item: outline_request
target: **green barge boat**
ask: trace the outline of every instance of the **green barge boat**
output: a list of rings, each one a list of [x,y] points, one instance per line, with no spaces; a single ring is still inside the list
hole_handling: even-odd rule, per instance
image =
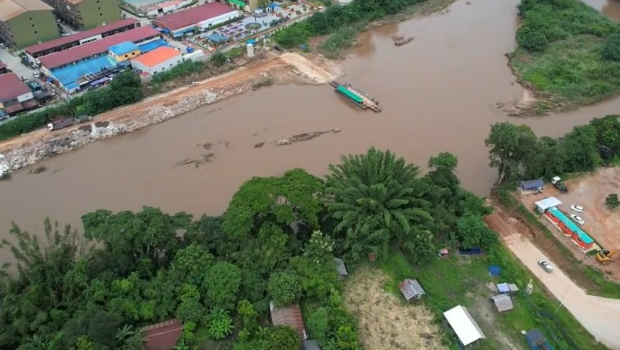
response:
[[[352,102],[357,106],[363,109],[370,109],[376,112],[380,112],[381,110],[378,105],[378,102],[371,97],[367,95],[360,90],[347,83],[343,84],[334,81],[329,84],[334,87],[336,92],[348,100]]]

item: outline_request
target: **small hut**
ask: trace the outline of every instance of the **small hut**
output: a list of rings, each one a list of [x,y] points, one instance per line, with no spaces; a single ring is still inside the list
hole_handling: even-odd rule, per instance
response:
[[[170,320],[162,323],[155,324],[141,328],[141,330],[145,335],[145,343],[143,347],[144,350],[172,350],[177,344],[182,332],[182,322],[179,320]]]
[[[270,302],[270,309],[272,325],[274,326],[278,326],[282,325],[289,326],[297,331],[301,339],[303,340],[307,339],[307,336],[300,307],[298,304],[291,305],[284,307],[276,307],[274,302]]]
[[[497,290],[499,293],[504,294],[510,294],[515,293],[519,291],[519,289],[516,284],[502,283],[498,284],[496,284]]]
[[[414,279],[406,279],[399,283],[399,288],[401,292],[407,301],[414,299],[419,300],[422,296],[426,294],[424,290],[418,281]]]
[[[343,259],[338,258],[334,258],[334,262],[337,270],[340,276],[340,279],[343,279],[348,276],[348,273],[344,262]]]
[[[499,312],[503,312],[511,310],[514,308],[510,295],[506,294],[499,294],[501,295],[492,296],[491,298],[493,301],[498,311]]]
[[[519,187],[519,192],[524,194],[531,193],[538,193],[543,191],[544,185],[544,181],[541,179],[534,179],[536,180],[521,181]]]

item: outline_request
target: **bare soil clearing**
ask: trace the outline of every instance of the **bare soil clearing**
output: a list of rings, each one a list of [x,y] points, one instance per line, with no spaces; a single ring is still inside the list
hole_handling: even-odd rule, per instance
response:
[[[562,203],[560,209],[568,214],[575,213],[570,209],[570,205],[579,205],[585,209],[584,213],[577,214],[587,222],[582,227],[602,248],[611,250],[620,249],[620,211],[608,209],[605,204],[605,198],[611,193],[620,193],[620,168],[603,168],[593,174],[566,181],[569,193],[561,193],[548,184],[542,194],[522,196],[520,199],[524,206],[530,210],[534,207],[534,202],[548,196],[556,196]],[[585,265],[591,266],[604,272],[606,276],[620,283],[620,260],[604,265],[599,264],[593,256],[588,256],[550,223],[546,220],[541,220],[562,243],[574,253],[576,259]]]
[[[382,272],[365,266],[354,273],[348,281],[345,293],[345,303],[350,311],[356,316],[360,330],[362,343],[365,349],[372,350],[442,350],[447,348],[441,343],[441,332],[439,328],[433,321],[433,314],[423,306],[418,304],[406,304],[395,296],[385,291],[383,287],[389,278]]]

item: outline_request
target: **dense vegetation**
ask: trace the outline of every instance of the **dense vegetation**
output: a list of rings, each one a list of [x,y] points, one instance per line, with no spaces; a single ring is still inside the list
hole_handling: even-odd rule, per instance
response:
[[[600,14],[593,8],[579,0],[522,0],[519,6],[519,13],[523,20],[516,36],[519,47],[510,57],[510,63],[521,80],[535,89],[542,99],[537,106],[541,112],[551,109],[558,109],[566,106],[591,103],[616,94],[620,91],[620,26]]]
[[[204,63],[200,61],[196,62],[189,60],[181,63],[169,70],[155,74],[151,80],[150,84],[158,84],[176,79],[176,78],[188,76],[197,73],[204,71]]]
[[[93,116],[120,106],[137,102],[143,98],[141,86],[141,82],[138,76],[128,71],[126,71],[116,76],[109,86],[88,92],[81,96],[75,97],[63,104],[32,113],[19,116],[1,125],[0,126],[0,140],[4,140],[32,131],[45,125],[58,117],[74,117],[85,114]]]
[[[301,300],[312,300],[322,306],[322,314],[308,315],[310,324],[322,324],[322,334],[316,334],[324,349],[360,350],[355,320],[344,308],[332,257],[341,256],[351,266],[373,254],[383,260],[391,247],[398,247],[416,264],[425,264],[436,254],[435,242],[460,242],[464,245],[493,245],[497,236],[481,226],[481,217],[490,212],[483,200],[461,189],[454,173],[458,161],[451,154],[443,153],[429,160],[430,173],[420,178],[418,168],[391,153],[372,149],[365,155],[343,157],[341,164],[331,166],[325,181],[296,168],[279,177],[253,178],[241,186],[222,217],[203,217],[197,221],[185,213],[169,215],[148,206],[138,213],[100,210],[81,217],[87,242],[80,242],[70,228],[59,231],[47,221],[45,227],[46,243],[16,227],[11,231],[17,243],[4,242],[16,258],[17,276],[3,278],[0,291],[3,297],[0,307],[0,348],[25,350],[36,349],[138,349],[143,335],[137,331],[141,326],[177,317],[184,321],[182,346],[193,346],[210,339],[231,339],[231,333],[237,334],[234,349],[284,349],[281,344],[300,342],[295,333],[287,329],[261,327],[270,301],[283,305]],[[79,251],[82,246],[92,247],[87,252]]]
[[[353,43],[354,37],[351,31],[343,28],[349,28],[358,29],[365,24],[370,22],[379,20],[391,15],[397,14],[407,8],[425,1],[426,0],[396,0],[392,1],[374,0],[355,0],[346,6],[340,6],[336,5],[330,6],[323,12],[316,12],[307,20],[296,23],[274,34],[275,40],[284,47],[291,48],[297,47],[307,42],[309,38],[316,36],[320,36],[334,33],[337,37],[325,48],[335,55],[334,44],[338,44],[343,48]]]
[[[498,183],[521,178],[526,178],[530,179],[543,177],[549,179],[559,174],[591,171],[606,163],[615,162],[620,154],[620,115],[609,115],[602,118],[596,118],[586,125],[574,127],[572,131],[557,139],[545,136],[537,137],[528,125],[515,125],[508,122],[500,122],[491,126],[491,131],[484,143],[490,148],[490,166],[498,169]]]

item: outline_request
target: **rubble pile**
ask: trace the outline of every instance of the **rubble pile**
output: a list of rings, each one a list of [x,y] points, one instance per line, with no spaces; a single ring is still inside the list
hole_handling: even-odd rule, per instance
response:
[[[2,180],[7,179],[10,175],[11,171],[10,170],[9,165],[4,156],[5,155],[0,154],[0,180]]]
[[[59,133],[47,138],[22,145],[8,152],[4,158],[0,158],[0,179],[2,174],[2,164],[6,164],[7,171],[16,170],[61,153],[72,151],[94,141],[108,138],[130,132],[154,124],[162,122],[176,116],[186,113],[203,105],[215,102],[219,97],[212,92],[206,90],[193,95],[185,97],[173,105],[164,106],[160,105],[153,107],[143,115],[112,122],[102,122],[92,123],[89,128],[81,128],[65,133]]]

